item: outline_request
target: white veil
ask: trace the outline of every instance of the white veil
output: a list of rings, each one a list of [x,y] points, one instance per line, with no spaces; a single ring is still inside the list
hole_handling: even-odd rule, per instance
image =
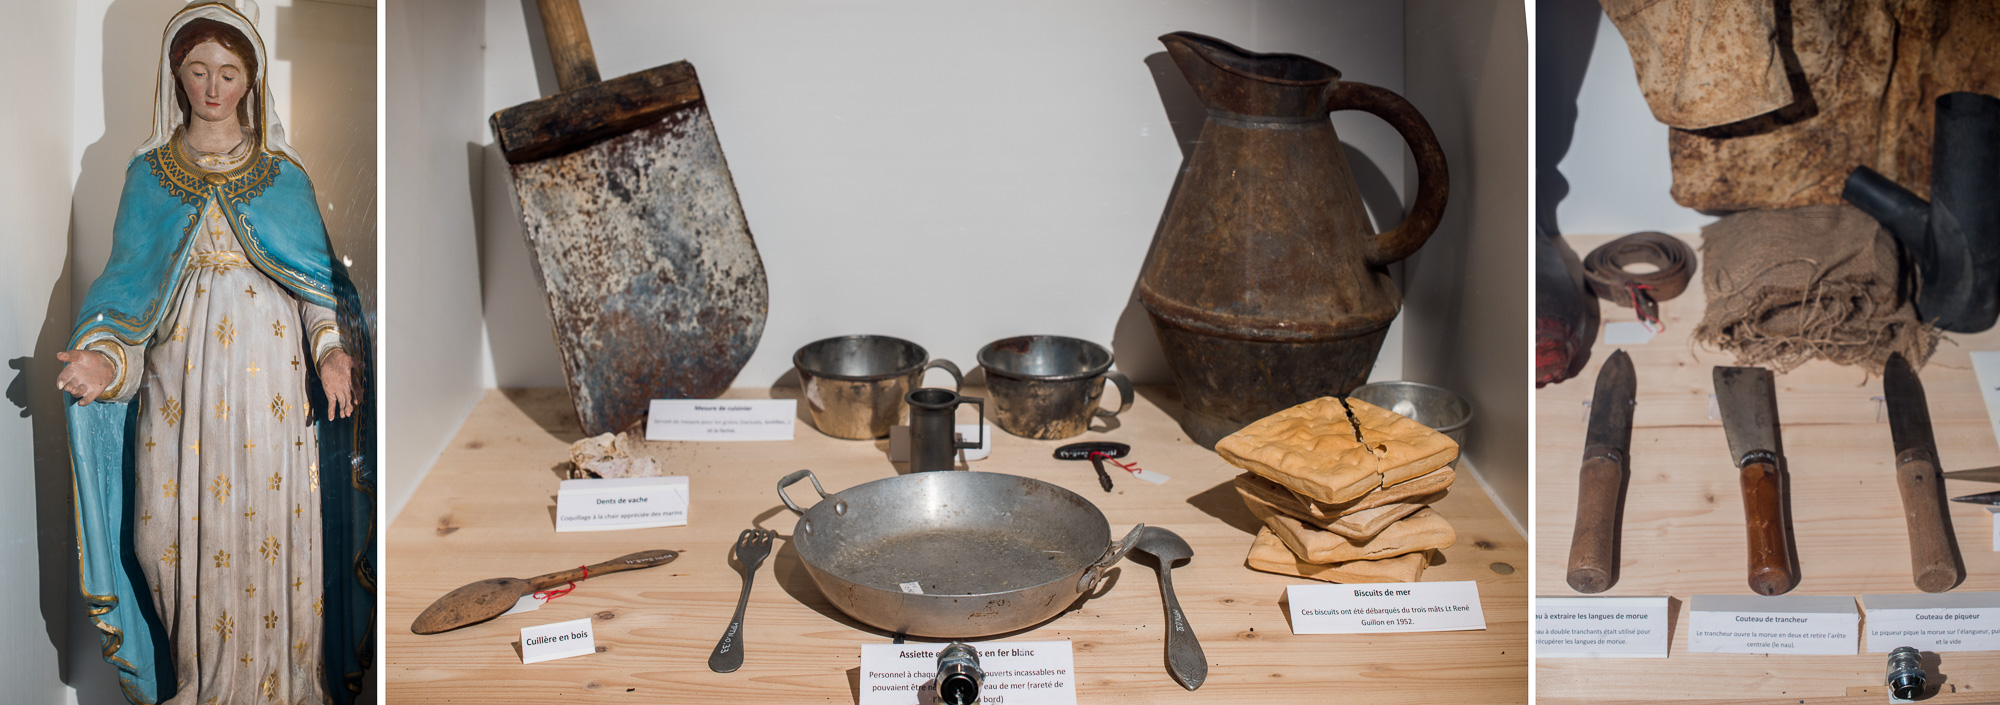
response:
[[[135,156],[166,144],[187,119],[177,100],[175,67],[169,64],[172,40],[186,24],[196,19],[210,19],[230,26],[242,32],[251,44],[257,65],[253,91],[247,91],[243,99],[249,102],[247,113],[254,120],[266,151],[282,155],[301,165],[303,161],[285,139],[282,125],[269,94],[267,75],[270,59],[255,25],[258,10],[254,0],[195,0],[171,19],[164,30],[158,63],[158,78],[152,136],[135,152]]]

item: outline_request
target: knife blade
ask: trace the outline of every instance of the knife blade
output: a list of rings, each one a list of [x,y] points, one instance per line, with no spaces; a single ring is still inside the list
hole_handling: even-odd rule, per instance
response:
[[[1900,353],[1891,353],[1885,365],[1883,384],[1893,444],[1896,451],[1897,482],[1903,505],[1910,544],[1913,576],[1916,586],[1927,592],[1943,592],[1959,584],[1964,579],[1948,512],[1944,503],[1943,478],[1938,470],[1934,434],[1923,387],[1913,368]]]
[[[1776,595],[1790,591],[1797,583],[1794,552],[1787,530],[1777,415],[1774,384],[1770,371],[1761,368],[1717,367],[1712,371],[1717,400],[1733,463],[1739,468],[1747,529],[1749,585],[1757,594]]]
[[[1577,511],[1566,580],[1576,591],[1593,595],[1610,588],[1617,580],[1620,521],[1632,424],[1636,376],[1629,355],[1620,349],[1609,356],[1600,370],[1593,396],[1580,475]]]
[[[1951,501],[1968,503],[1989,506],[2000,506],[2000,491],[1996,491],[1953,498]]]
[[[2000,467],[1987,467],[1989,468],[1970,469],[1951,471],[1943,473],[1943,477],[1948,480],[1958,480],[1982,482],[2000,482]]]

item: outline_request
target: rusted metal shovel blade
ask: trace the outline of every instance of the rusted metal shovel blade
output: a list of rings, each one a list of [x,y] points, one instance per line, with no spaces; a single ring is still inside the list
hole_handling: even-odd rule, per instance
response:
[[[761,339],[769,304],[766,276],[692,66],[681,62],[567,92],[495,114],[493,125],[508,160],[532,261],[549,299],[555,338],[582,427],[587,434],[623,431],[644,418],[651,398],[712,398],[727,389]]]

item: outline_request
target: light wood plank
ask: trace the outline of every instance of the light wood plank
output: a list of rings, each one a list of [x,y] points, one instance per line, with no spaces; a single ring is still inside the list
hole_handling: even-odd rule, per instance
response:
[[[1661,305],[1666,331],[1645,345],[1628,346],[1638,378],[1619,581],[1605,596],[1672,596],[1677,616],[1668,660],[1537,660],[1537,700],[1548,703],[1599,703],[1623,701],[1877,703],[1883,696],[1847,697],[1850,688],[1882,685],[1887,655],[1821,656],[1750,656],[1688,652],[1686,599],[1695,594],[1751,594],[1746,582],[1746,537],[1740,489],[1720,421],[1709,416],[1712,366],[1734,364],[1732,355],[1695,348],[1688,337],[1706,307],[1699,281],[1680,297]],[[1776,377],[1781,434],[1790,472],[1790,503],[1802,580],[1792,595],[1851,595],[1919,592],[1912,583],[1909,553],[1886,415],[1880,412],[1881,381],[1855,368],[1816,362]],[[1585,431],[1584,410],[1603,360],[1612,351],[1600,341],[1580,377],[1537,391],[1536,590],[1540,596],[1576,596],[1564,583]],[[2000,454],[1970,365],[1969,351],[2000,349],[2000,330],[1977,335],[1954,335],[1921,372],[1945,470],[2000,465]],[[1955,503],[1950,510],[1968,576],[1956,591],[2000,591],[2000,555],[1991,551],[1989,512]],[[1989,702],[2000,695],[2000,653],[1943,653],[1940,670],[1957,689],[1928,702]],[[1612,237],[1572,237],[1571,243],[1584,254]],[[1607,321],[1632,320],[1630,311],[1606,305],[1601,308]],[[1994,487],[1952,482],[1946,489],[1955,496]]]
[[[890,639],[834,611],[819,595],[788,545],[781,545],[759,576],[745,623],[746,663],[736,674],[712,674],[704,664],[733,610],[741,580],[725,558],[736,533],[755,524],[789,535],[796,521],[772,490],[779,476],[811,467],[831,492],[896,473],[881,443],[828,439],[802,423],[793,443],[650,444],[669,472],[691,477],[693,503],[688,527],[581,534],[554,534],[550,510],[569,442],[580,436],[562,391],[495,391],[480,403],[387,534],[387,680],[391,702],[670,702],[682,703],[855,702],[860,645]],[[974,467],[1052,481],[1090,498],[1105,512],[1118,536],[1139,522],[1169,527],[1189,540],[1197,557],[1174,571],[1179,598],[1212,664],[1208,681],[1197,694],[1184,691],[1164,670],[1163,613],[1155,574],[1148,564],[1125,561],[1107,593],[1013,640],[1072,640],[1083,702],[1184,703],[1317,702],[1525,703],[1527,692],[1525,542],[1474,482],[1464,481],[1436,506],[1457,528],[1458,540],[1425,580],[1478,580],[1488,630],[1401,635],[1292,636],[1280,600],[1286,585],[1306,581],[1251,571],[1241,565],[1256,524],[1228,483],[1237,472],[1213,454],[1187,441],[1162,407],[1176,404],[1170,389],[1143,388],[1139,402],[1108,432],[1093,431],[1082,437],[1132,443],[1133,461],[1174,478],[1162,486],[1123,477],[1107,495],[1087,463],[1053,460],[1052,449],[1060,444],[997,434],[994,455]],[[436,596],[476,579],[540,574],[653,547],[685,551],[673,565],[590,580],[538,611],[435,636],[414,636],[407,626]],[[515,647],[520,627],[596,615],[600,655],[521,666]],[[732,397],[767,397],[772,391],[738,389]]]

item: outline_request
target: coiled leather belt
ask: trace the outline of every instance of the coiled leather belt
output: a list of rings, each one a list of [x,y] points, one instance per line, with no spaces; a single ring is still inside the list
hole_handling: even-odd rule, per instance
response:
[[[1583,260],[1586,279],[1592,292],[1600,298],[1618,305],[1635,309],[1641,320],[1657,324],[1659,320],[1657,302],[1675,298],[1685,291],[1696,269],[1695,253],[1680,240],[1659,232],[1641,232],[1619,238],[1591,251]],[[1626,271],[1627,266],[1641,263],[1654,265],[1658,271],[1641,274]]]

